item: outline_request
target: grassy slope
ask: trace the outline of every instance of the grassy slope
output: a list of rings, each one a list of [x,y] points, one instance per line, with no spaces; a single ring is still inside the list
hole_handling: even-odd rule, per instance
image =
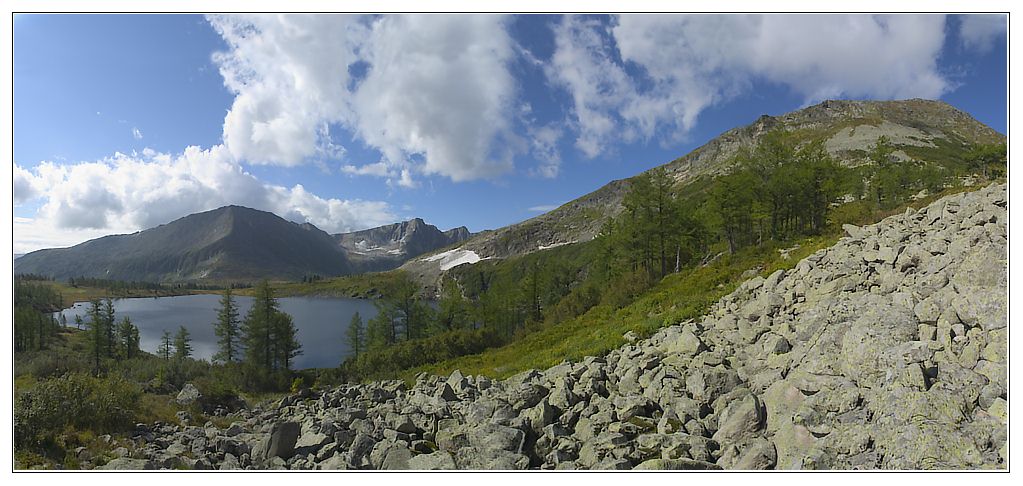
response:
[[[270,282],[277,297],[302,296],[335,297],[364,298],[378,298],[387,286],[396,280],[399,274],[395,271],[370,273],[326,279],[313,282]],[[235,290],[236,295],[254,295],[254,288]]]
[[[709,264],[668,276],[629,305],[617,310],[599,306],[576,318],[529,334],[511,344],[476,354],[405,371],[400,378],[411,380],[420,372],[445,375],[456,369],[468,374],[480,374],[496,378],[503,378],[528,369],[543,369],[557,364],[564,360],[578,361],[587,356],[599,356],[625,344],[624,332],[632,331],[640,337],[650,336],[659,328],[702,316],[711,305],[749,278],[753,270],[764,277],[778,269],[792,268],[802,259],[816,251],[833,245],[842,235],[840,228],[843,223],[868,224],[904,211],[906,207],[879,214],[864,214],[847,205],[834,213],[831,228],[825,235],[802,239],[786,244],[771,244],[756,248],[747,248],[733,255],[725,255]],[[914,202],[908,206],[918,208],[947,195],[976,188],[953,188]],[[791,247],[799,244],[799,249],[791,251],[789,259],[782,259],[778,250]]]
[[[115,298],[125,298],[186,295],[205,293],[213,293],[213,291],[203,290],[175,289],[148,290],[138,289],[115,291],[103,288],[82,286],[72,287],[68,283],[59,281],[31,281],[35,283],[49,284],[61,294],[63,307],[67,308],[78,302],[87,302],[94,299]]]

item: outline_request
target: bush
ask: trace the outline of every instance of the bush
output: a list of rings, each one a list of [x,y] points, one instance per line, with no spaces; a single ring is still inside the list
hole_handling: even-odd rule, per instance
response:
[[[43,381],[16,397],[14,408],[14,441],[20,445],[38,445],[54,439],[57,435],[65,433],[67,429],[90,430],[100,433],[112,432],[133,424],[141,391],[134,385],[119,377],[111,378],[98,378],[80,373],[71,373]]]
[[[214,375],[201,377],[195,380],[194,384],[199,391],[202,397],[201,402],[202,409],[206,412],[213,411],[219,407],[231,411],[238,409],[241,405],[238,390],[230,384],[230,377],[226,376],[228,373],[218,373]]]
[[[455,330],[424,338],[404,341],[388,346],[372,350],[347,360],[342,364],[340,373],[346,380],[358,380],[394,377],[400,371],[461,356],[480,353],[488,348],[504,344],[507,340],[502,333],[492,328],[483,328],[472,330]]]

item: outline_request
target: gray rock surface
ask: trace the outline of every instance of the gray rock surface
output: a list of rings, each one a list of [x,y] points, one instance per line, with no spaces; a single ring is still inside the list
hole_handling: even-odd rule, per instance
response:
[[[454,373],[444,377],[420,375],[412,387],[396,381],[340,386],[289,397],[272,408],[243,410],[228,429],[182,424],[139,425],[135,435],[137,447],[105,467],[248,469],[746,469],[992,469],[1007,468],[1007,191],[1003,184],[945,198],[919,210],[910,210],[871,226],[844,228],[848,236],[782,271],[751,279],[715,304],[702,319],[664,328],[644,340],[634,334],[628,344],[601,357],[521,373],[503,381]]]

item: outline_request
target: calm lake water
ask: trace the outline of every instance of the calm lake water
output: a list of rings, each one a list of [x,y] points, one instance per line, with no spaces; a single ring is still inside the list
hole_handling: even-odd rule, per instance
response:
[[[189,295],[170,297],[117,299],[113,301],[117,320],[127,315],[139,329],[142,350],[156,354],[164,329],[174,334],[182,324],[188,329],[192,340],[193,357],[210,360],[216,351],[216,336],[213,330],[219,308],[220,295]],[[302,353],[295,360],[295,369],[336,367],[350,352],[344,337],[345,332],[353,314],[359,311],[364,323],[377,314],[372,300],[340,298],[286,297],[277,299],[281,310],[291,315],[298,330],[298,339],[302,346]],[[69,326],[74,326],[74,317],[79,314],[87,322],[88,303],[77,303],[72,307],[63,311]],[[253,301],[253,297],[235,296],[239,311],[239,318],[243,320]]]

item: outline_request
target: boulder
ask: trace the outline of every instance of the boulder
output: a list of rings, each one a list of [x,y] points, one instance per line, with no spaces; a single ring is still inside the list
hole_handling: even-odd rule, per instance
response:
[[[294,445],[294,448],[301,454],[315,453],[323,446],[332,441],[334,437],[317,432],[309,431],[300,435]]]
[[[176,396],[175,400],[179,405],[188,406],[198,402],[202,397],[202,396],[198,389],[191,383],[187,383]]]
[[[428,454],[424,454],[413,456],[408,461],[408,469],[415,470],[452,470],[456,469],[455,461],[450,453],[445,451],[438,451]]]
[[[292,457],[295,451],[295,447],[301,431],[301,427],[299,423],[293,422],[280,422],[275,424],[270,434],[267,439],[267,443],[265,451],[265,458],[270,459],[274,457],[278,457],[285,459]]]
[[[97,469],[108,470],[135,470],[154,469],[153,464],[149,461],[143,459],[139,459],[124,457],[118,457],[97,468]]]
[[[766,470],[771,469],[775,466],[777,459],[777,454],[774,444],[767,440],[762,438],[757,438],[750,444],[742,448],[736,461],[731,465],[729,469],[744,470]]]
[[[653,459],[642,462],[633,469],[637,470],[721,470],[721,467],[713,463],[688,459],[680,458],[678,459]]]
[[[755,395],[748,393],[740,398],[730,401],[719,415],[717,430],[712,438],[720,444],[733,443],[749,436],[761,428],[765,417],[759,400]]]
[[[380,466],[380,470],[405,470],[411,468],[410,461],[412,458],[412,453],[408,447],[399,444],[389,448]]]

